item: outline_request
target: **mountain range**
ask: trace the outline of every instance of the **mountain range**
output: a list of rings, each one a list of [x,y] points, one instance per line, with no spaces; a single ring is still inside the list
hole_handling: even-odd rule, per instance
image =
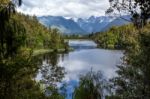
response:
[[[63,33],[66,34],[86,34],[100,32],[105,31],[112,27],[113,26],[119,26],[124,25],[129,23],[129,21],[125,21],[127,20],[130,20],[130,17],[128,16],[123,16],[123,18],[118,17],[102,16],[97,17],[93,16],[90,17],[86,19],[81,18],[75,19],[77,20],[70,18],[72,19],[68,19],[61,16],[40,16],[42,17],[38,17],[39,22],[46,26],[46,27],[57,28]],[[126,20],[124,20],[125,18]]]

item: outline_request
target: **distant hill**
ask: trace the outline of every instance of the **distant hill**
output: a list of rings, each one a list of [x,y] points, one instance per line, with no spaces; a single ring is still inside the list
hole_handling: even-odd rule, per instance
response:
[[[43,17],[38,17],[38,19],[40,22],[41,23],[48,27],[54,28],[58,28],[62,33],[68,34],[72,33],[73,34],[81,34],[82,32],[82,34],[86,32],[87,31],[85,31],[81,28],[80,27],[76,22],[73,21],[75,20],[69,19],[65,19],[64,17],[58,16],[41,16]]]
[[[54,28],[58,28],[62,33],[67,34],[86,34],[99,32],[108,30],[110,28],[113,26],[120,26],[126,24],[130,23],[129,22],[123,19],[118,17],[117,19],[116,17],[102,16],[98,17],[92,16],[86,19],[81,18],[75,19],[77,20],[71,19],[67,19],[61,16],[40,16],[42,17],[38,17],[38,20],[44,25],[48,27]],[[128,16],[124,16],[122,17],[128,20],[130,20],[130,17]]]
[[[108,24],[114,20],[114,18],[106,16],[102,16],[98,17],[91,16],[90,18],[86,19],[79,18],[77,21],[77,24],[84,30],[88,33],[92,33],[92,32],[96,33],[97,32],[102,31],[102,29],[108,25]]]
[[[119,17],[115,19],[104,27],[102,30],[103,31],[105,31],[109,29],[113,26],[121,26],[127,24],[131,23],[130,22],[130,18],[132,17],[128,16],[124,16],[121,18]],[[128,21],[127,22],[127,20],[128,20]]]

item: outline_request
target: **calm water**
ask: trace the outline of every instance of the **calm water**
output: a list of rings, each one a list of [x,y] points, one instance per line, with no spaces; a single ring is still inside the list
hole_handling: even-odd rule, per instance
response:
[[[69,45],[75,49],[74,51],[67,53],[58,54],[56,53],[50,53],[45,55],[39,56],[41,60],[40,64],[41,63],[42,64],[36,79],[38,80],[42,80],[48,83],[48,82],[53,81],[53,83],[57,82],[58,81],[63,77],[62,82],[65,83],[63,82],[67,83],[67,94],[66,98],[69,99],[71,99],[74,88],[78,84],[79,76],[86,73],[92,69],[94,71],[101,71],[104,77],[107,79],[114,77],[116,74],[115,72],[117,69],[116,65],[121,64],[121,57],[123,56],[123,52],[122,51],[114,50],[108,50],[96,48],[96,44],[92,41],[86,40],[78,41],[80,40],[70,40],[69,43]],[[59,83],[58,86],[61,86],[62,84],[63,83]]]

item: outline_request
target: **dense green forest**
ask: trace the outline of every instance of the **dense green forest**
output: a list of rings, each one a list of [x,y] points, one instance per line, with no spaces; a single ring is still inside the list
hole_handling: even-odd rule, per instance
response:
[[[103,48],[116,49],[125,49],[128,45],[129,47],[129,41],[135,40],[134,39],[135,37],[137,33],[136,33],[137,31],[133,24],[128,24],[130,25],[118,26],[114,26],[107,31],[106,32],[102,32],[94,34],[91,34],[89,35],[91,39],[92,39],[97,43],[99,47]]]
[[[60,30],[55,29],[47,28],[38,22],[37,18],[35,16],[31,16],[20,14],[16,14],[12,17],[17,21],[15,22],[21,22],[21,23],[24,27],[26,34],[26,38],[24,47],[26,48],[41,49],[55,49],[53,50],[64,49],[68,47],[67,42],[65,42],[62,35],[59,31]]]
[[[38,64],[34,58],[33,60],[32,54],[32,50],[36,49],[52,49],[56,51],[61,48],[63,49],[67,49],[68,47],[67,43],[66,43],[57,29],[48,29],[42,25],[37,21],[36,17],[27,16],[16,12],[14,7],[22,5],[21,4],[21,0],[16,0],[15,2],[7,0],[1,0],[0,3],[0,99],[62,99],[65,97],[58,93],[56,86],[52,85],[49,86],[50,90],[53,94],[50,96],[45,96],[45,90],[47,89],[41,89],[41,84],[37,82],[34,78],[38,69]],[[27,49],[31,49],[31,50],[27,50]]]
[[[110,89],[109,89],[112,94],[109,96],[105,98],[110,99],[149,99],[150,97],[149,95],[150,89],[149,77],[150,73],[150,66],[149,64],[150,60],[149,56],[150,58],[149,50],[150,52],[150,25],[148,22],[144,27],[140,28],[138,28],[131,24],[118,27],[113,27],[109,30],[107,32],[99,33],[91,35],[89,36],[93,39],[98,43],[101,48],[102,48],[123,49],[124,51],[123,63],[122,64],[118,66],[118,70],[116,71],[118,75],[118,76],[111,79],[110,80],[108,85]]]

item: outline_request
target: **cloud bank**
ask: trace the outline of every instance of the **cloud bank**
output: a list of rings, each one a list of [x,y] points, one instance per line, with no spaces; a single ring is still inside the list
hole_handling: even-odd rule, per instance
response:
[[[108,0],[23,0],[23,3],[21,7],[17,8],[18,11],[26,14],[40,16],[50,15],[55,16],[62,16],[72,18],[85,18],[89,17],[93,15],[94,16],[100,16],[105,15],[105,12],[108,7],[109,7],[109,3]]]

